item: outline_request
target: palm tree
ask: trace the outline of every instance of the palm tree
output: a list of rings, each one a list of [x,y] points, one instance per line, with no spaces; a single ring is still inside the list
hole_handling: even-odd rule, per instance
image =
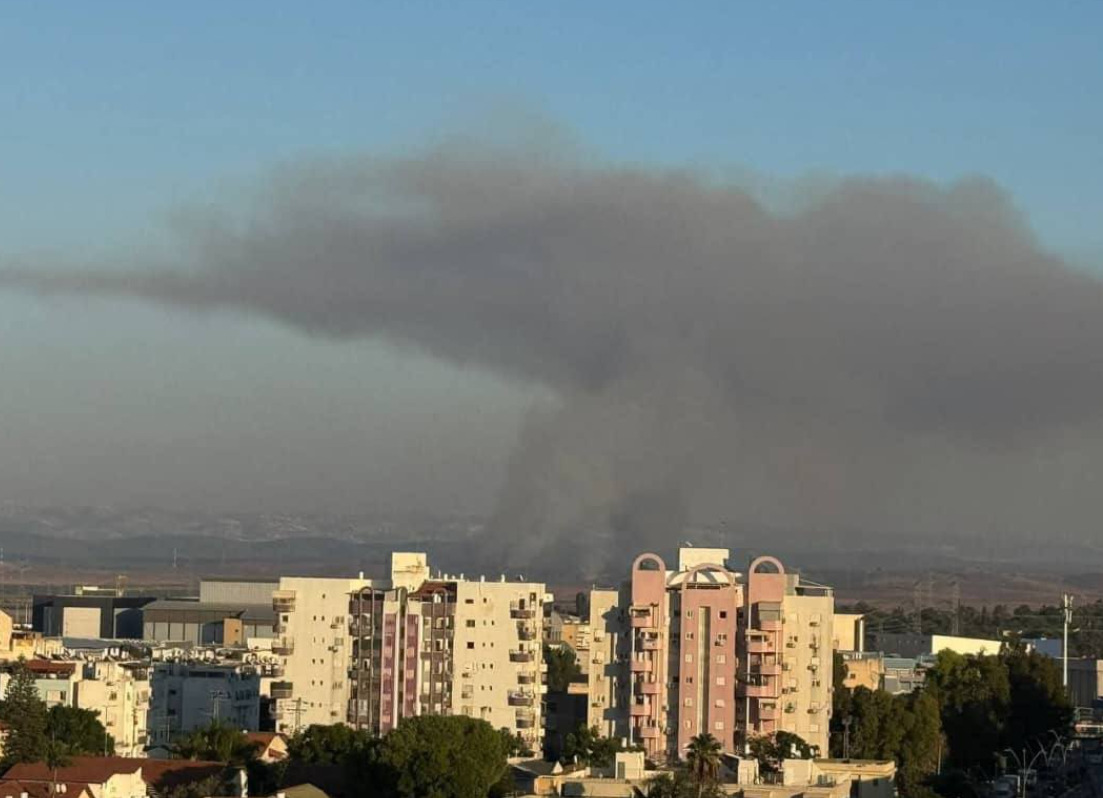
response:
[[[707,731],[692,738],[687,748],[687,761],[690,773],[697,787],[698,798],[703,794],[706,785],[713,784],[718,780],[722,748],[720,742]]]
[[[43,752],[43,759],[44,763],[51,773],[51,780],[52,794],[57,795],[59,791],[58,770],[70,765],[69,747],[55,738],[52,738],[46,742]]]

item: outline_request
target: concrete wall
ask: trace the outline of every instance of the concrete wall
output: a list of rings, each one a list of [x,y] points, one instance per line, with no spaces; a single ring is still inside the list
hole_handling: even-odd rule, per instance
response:
[[[272,581],[255,581],[201,580],[198,600],[202,603],[240,605],[254,605],[270,607],[273,590],[278,589],[278,582]]]

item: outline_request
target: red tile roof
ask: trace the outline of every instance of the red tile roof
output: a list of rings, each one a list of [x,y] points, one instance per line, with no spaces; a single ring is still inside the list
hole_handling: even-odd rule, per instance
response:
[[[199,781],[222,774],[226,767],[223,763],[185,760],[160,760],[137,758],[76,756],[70,759],[70,764],[57,770],[58,781],[85,784],[103,784],[116,774],[132,774],[140,770],[144,783],[161,788]],[[52,773],[44,762],[15,764],[5,775],[5,780],[36,781],[52,781]]]
[[[132,774],[141,770],[146,760],[142,759],[117,757],[98,757],[78,756],[71,758],[68,765],[57,770],[57,780],[69,783],[94,784],[103,784],[113,776],[121,774]],[[5,780],[34,781],[52,781],[53,775],[51,770],[43,761],[34,763],[21,763],[12,766],[5,775]]]
[[[53,781],[20,781],[5,779],[0,779],[0,798],[20,798],[24,794],[30,798],[54,798]],[[63,793],[66,798],[94,798],[89,785],[72,783],[58,783],[58,793]]]
[[[27,660],[25,664],[30,673],[37,674],[71,675],[76,671],[77,663],[73,662],[62,662],[40,659]]]

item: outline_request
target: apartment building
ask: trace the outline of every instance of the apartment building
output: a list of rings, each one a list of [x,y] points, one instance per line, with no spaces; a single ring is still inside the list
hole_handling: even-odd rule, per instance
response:
[[[37,692],[47,707],[66,706],[96,712],[106,731],[116,740],[116,753],[122,756],[142,756],[148,741],[147,721],[151,702],[151,691],[148,671],[142,664],[104,660],[84,662],[78,661],[29,660],[24,663],[32,674]],[[0,694],[6,694],[12,676],[9,669],[0,673]]]
[[[169,745],[177,736],[206,726],[213,721],[226,722],[243,731],[260,730],[261,676],[253,666],[189,662],[160,662],[153,665],[151,700],[149,707],[150,738],[153,745]]]
[[[631,628],[627,621],[628,592],[625,588],[617,589],[602,588],[591,590],[589,603],[590,655],[587,672],[589,701],[586,726],[597,729],[604,737],[627,739],[629,718],[629,673],[623,666],[629,656],[629,633]]]
[[[348,602],[351,660],[348,723],[383,734],[398,725],[402,718],[420,714],[459,714],[481,718],[524,739],[536,751],[542,740],[541,703],[543,666],[540,647],[544,602],[548,600],[543,584],[444,576],[429,580],[424,556],[397,552],[392,559],[391,589],[381,588],[382,581],[350,593]]]
[[[784,730],[795,733],[822,752],[828,751],[833,670],[834,598],[831,588],[802,580],[799,575],[786,573],[783,564],[774,557],[759,557],[750,564],[746,577],[746,600],[740,619],[740,634],[745,646],[743,677],[740,683],[739,698],[743,729],[741,744],[756,736]]]
[[[738,721],[735,712],[735,687],[738,670],[737,623],[743,588],[726,564],[728,549],[680,548],[677,570],[669,570],[661,557],[651,553],[641,554],[633,563],[628,580],[620,590],[594,590],[590,595],[591,658],[589,676],[590,697],[589,722],[603,733],[642,746],[649,757],[657,759],[680,759],[693,736],[707,732],[719,739],[726,750],[733,750]]]
[[[152,692],[148,669],[141,664],[110,661],[96,661],[82,664],[82,679],[75,686],[74,707],[97,712],[106,732],[115,739],[115,755],[125,757],[141,757],[149,743],[148,720],[151,704]]]
[[[662,558],[649,552],[636,558],[627,581],[618,589],[596,589],[591,592],[589,622],[591,628],[588,723],[605,735],[642,745],[650,758],[681,759],[691,738],[709,732],[730,752],[738,752],[751,737],[790,730],[826,752],[831,703],[834,600],[831,589],[786,573],[780,561],[766,556],[752,561],[745,578],[728,568],[729,550],[688,547],[679,550],[677,570],[668,569]]]
[[[284,678],[271,684],[277,732],[294,733],[312,724],[329,725],[346,720],[350,690],[348,682],[349,666],[349,595],[373,585],[372,580],[357,578],[282,577],[272,596],[272,606],[276,616],[271,651],[281,659]],[[381,587],[390,587],[385,580]]]

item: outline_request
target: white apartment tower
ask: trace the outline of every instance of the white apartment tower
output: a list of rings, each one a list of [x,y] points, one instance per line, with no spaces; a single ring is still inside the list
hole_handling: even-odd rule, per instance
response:
[[[275,702],[276,728],[280,732],[294,733],[312,724],[329,725],[345,721],[349,697],[348,673],[349,669],[349,594],[373,583],[360,577],[355,579],[281,577],[278,589],[273,592],[273,608],[277,615],[272,651],[282,659],[284,678],[271,684],[271,694]]]

